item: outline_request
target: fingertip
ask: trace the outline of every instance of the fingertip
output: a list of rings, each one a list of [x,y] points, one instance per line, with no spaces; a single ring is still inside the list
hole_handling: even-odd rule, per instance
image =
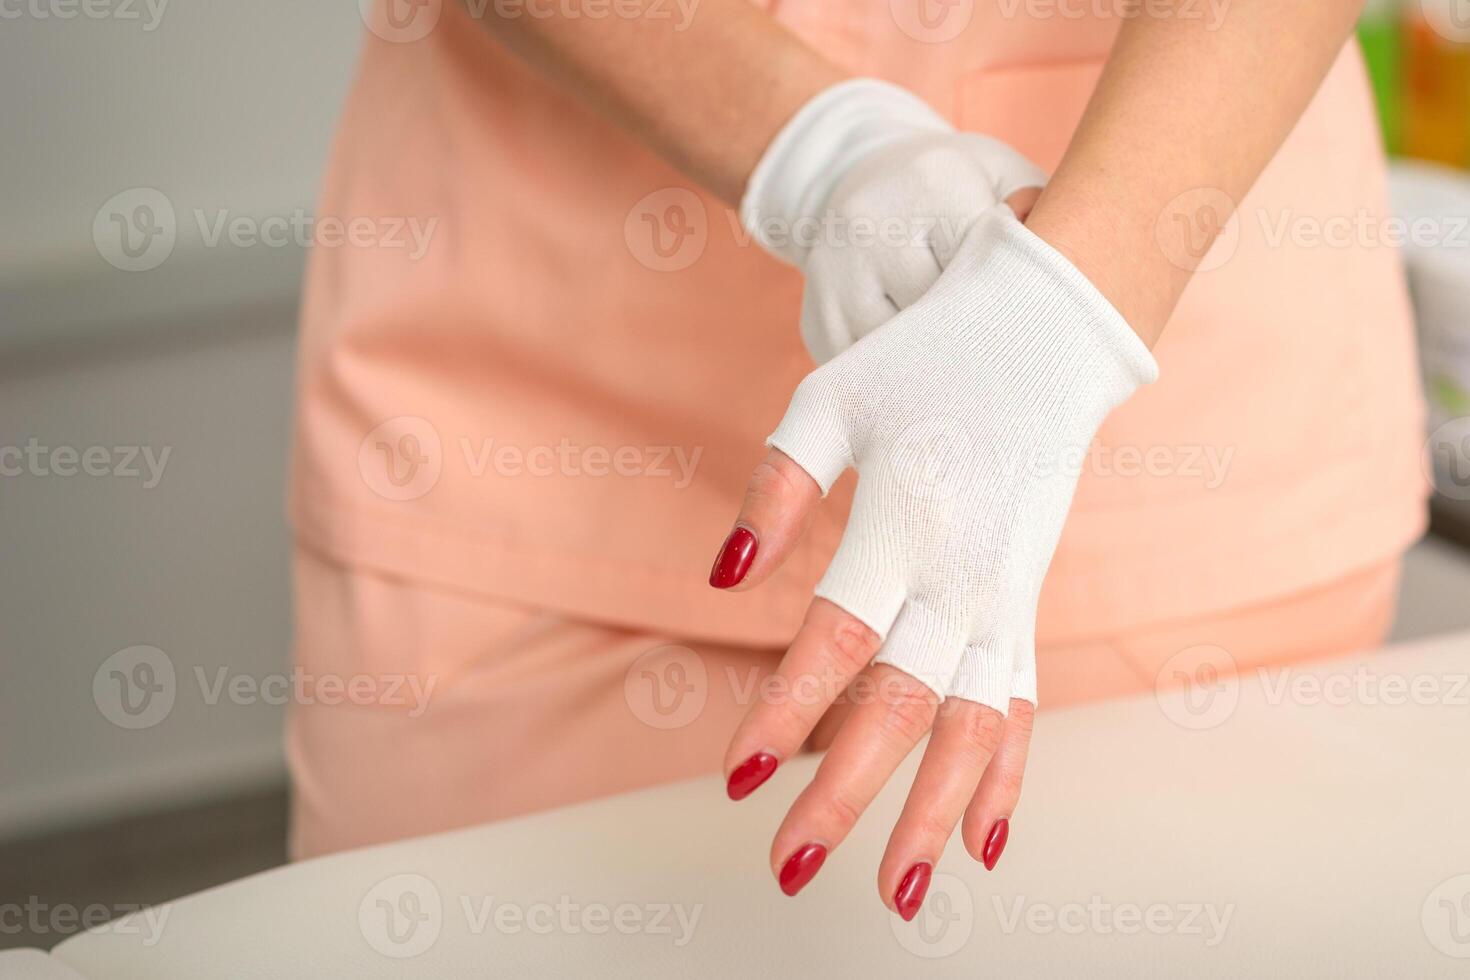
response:
[[[800,540],[822,495],[816,481],[782,451],[772,448],[752,472],[739,515],[713,563],[709,580],[712,587],[728,591],[740,592],[757,586],[778,569]]]
[[[743,582],[758,552],[759,538],[753,530],[744,524],[737,523],[725,540],[712,566],[709,578],[709,585],[717,589],[732,589]]]
[[[994,823],[986,838],[982,850],[981,859],[987,871],[993,870],[998,862],[1008,840],[1009,832],[1009,818],[1002,817]]]
[[[894,893],[890,907],[905,921],[912,921],[917,914],[927,893],[933,872],[933,864],[928,861],[920,861],[908,869]]]
[[[820,869],[828,856],[829,848],[823,843],[813,841],[804,844],[789,855],[775,871],[780,888],[788,896],[794,896],[812,880]]]
[[[728,798],[734,801],[743,800],[768,780],[778,768],[779,761],[775,754],[762,750],[750,756],[731,770],[727,778],[726,790]]]

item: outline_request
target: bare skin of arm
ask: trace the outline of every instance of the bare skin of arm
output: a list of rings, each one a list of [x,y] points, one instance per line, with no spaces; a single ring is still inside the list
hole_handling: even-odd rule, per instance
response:
[[[1169,258],[1155,237],[1155,220],[1180,193],[1209,187],[1239,201],[1302,113],[1353,28],[1363,0],[1233,0],[1217,31],[1203,19],[1142,15],[1124,21],[1098,88],[1060,166],[1027,222],[1033,231],[1063,251],[1111,300],[1151,346],[1192,273]],[[747,0],[704,0],[682,30],[666,17],[569,18],[561,16],[503,18],[488,14],[479,22],[526,61],[662,155],[726,202],[736,203],[756,162],[782,124],[811,96],[848,75]]]
[[[1099,288],[1150,347],[1156,342],[1193,272],[1188,256],[1201,257],[1196,224],[1169,220],[1179,196],[1207,188],[1222,224],[1287,136],[1350,35],[1362,0],[1233,0],[1218,31],[1185,17],[1139,16],[1125,21],[1091,102],[1060,166],[1026,218],[1030,229],[1058,249]],[[928,748],[878,871],[878,892],[890,909],[910,868],[936,860],[957,823],[970,854],[992,864],[1019,796],[1031,731],[1032,705],[1013,699],[1008,716],[956,697],[940,703],[920,682],[888,666],[868,664],[880,644],[877,635],[837,606],[817,598],[777,672],[787,690],[831,688],[831,677],[858,679],[881,696],[849,710],[812,783],[800,793],[775,836],[769,858],[774,874],[809,841],[836,847],[924,731],[931,734]],[[704,0],[688,30],[676,33],[667,19],[487,19],[487,27],[522,56],[728,202],[736,202],[765,146],[800,104],[846,75],[745,0]],[[751,568],[736,590],[758,587],[790,555],[821,497],[816,484],[788,458],[774,450],[754,473],[738,520],[761,540]],[[832,723],[831,703],[757,700],[735,733],[724,760],[727,776],[760,752],[787,759],[798,753],[814,728]],[[1035,197],[1012,204],[1022,213]]]
[[[1238,203],[1299,119],[1353,29],[1362,0],[1329,0],[1313,3],[1272,0],[1233,0],[1219,30],[1210,32],[1200,20],[1140,17],[1124,24],[1088,109],[1059,168],[1028,219],[1027,226],[1065,254],[1108,297],[1150,347],[1156,341],[1193,271],[1183,259],[1200,251],[1187,245],[1188,222],[1164,221],[1159,234],[1180,236],[1173,241],[1156,238],[1156,221],[1179,195],[1206,188]]]
[[[751,171],[775,134],[809,97],[848,76],[747,0],[703,0],[682,31],[667,17],[566,18],[562,16],[505,18],[494,16],[492,4],[480,22],[510,49],[582,101],[589,104],[726,202],[737,203]],[[637,0],[641,8],[651,7],[649,0]]]

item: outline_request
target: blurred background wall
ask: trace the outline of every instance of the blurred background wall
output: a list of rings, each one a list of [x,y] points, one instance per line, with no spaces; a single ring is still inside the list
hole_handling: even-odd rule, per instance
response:
[[[259,679],[288,670],[288,551],[283,512],[294,321],[303,251],[299,245],[238,247],[200,235],[194,213],[264,218],[309,213],[362,28],[355,3],[112,0],[85,13],[79,4],[6,5],[0,15],[0,160],[0,447],[36,447],[33,461],[0,460],[17,472],[0,482],[0,838],[282,780],[279,705],[206,698],[221,669]],[[141,643],[160,649],[176,668],[178,694],[166,719],[146,729],[119,728],[96,703],[93,679],[110,655]],[[120,193],[125,212],[138,187],[160,191],[174,208],[177,233],[171,253],[144,273],[116,268],[118,240],[94,237],[94,219]],[[150,479],[146,452],[161,466],[161,479]]]

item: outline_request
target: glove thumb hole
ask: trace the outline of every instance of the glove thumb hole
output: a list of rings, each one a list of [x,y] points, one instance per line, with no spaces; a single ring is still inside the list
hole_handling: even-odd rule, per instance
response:
[[[836,394],[830,386],[820,381],[820,372],[814,372],[798,385],[784,418],[766,441],[767,445],[784,453],[816,482],[824,497],[841,473],[854,464],[845,427],[836,402]]]

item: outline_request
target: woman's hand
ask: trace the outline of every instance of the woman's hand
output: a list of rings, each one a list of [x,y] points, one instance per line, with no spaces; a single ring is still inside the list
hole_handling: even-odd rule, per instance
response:
[[[860,475],[847,529],[773,689],[791,693],[753,706],[726,758],[736,796],[749,780],[742,768],[752,756],[791,757],[842,692],[854,703],[814,781],[793,806],[774,843],[771,862],[788,894],[805,884],[908,752],[932,726],[933,736],[879,875],[884,900],[907,918],[916,911],[928,873],[963,812],[967,846],[991,864],[1004,840],[991,839],[1016,802],[1035,692],[1033,637],[1037,596],[1075,488],[1076,472],[1067,464],[1089,445],[1104,415],[1157,373],[1153,358],[1124,320],[1078,271],[1001,207],[976,221],[929,292],[891,321],[805,378],[770,442],[775,451],[754,478],[733,540],[752,560],[740,586],[757,585],[795,545],[817,500],[848,466]],[[710,580],[719,587],[742,577],[721,558]],[[772,765],[762,760],[750,764],[754,776]]]
[[[976,220],[999,202],[1014,203],[1023,219],[1045,181],[1044,173],[1015,149],[987,135],[957,131],[917,96],[894,85],[873,79],[852,79],[829,87],[807,102],[779,132],[754,169],[741,202],[741,221],[763,248],[800,269],[805,277],[800,333],[815,362],[824,364],[922,297],[935,282]]]
[[[1010,818],[1019,799],[1035,709],[1029,701],[1012,699],[1009,714],[958,697],[942,701],[929,687],[898,668],[869,662],[881,645],[878,634],[835,604],[820,598],[815,600],[770,689],[791,693],[756,703],[739,726],[725,756],[731,798],[743,798],[773,772],[779,761],[794,757],[828,710],[845,717],[815,776],[793,804],[771,843],[770,862],[782,890],[793,896],[814,876],[828,852],[842,842],[860,815],[919,740],[933,729],[916,778],[878,870],[878,892],[887,906],[908,920],[918,912],[937,861],[963,815],[962,836],[969,854],[993,869],[1006,843]],[[791,527],[806,520],[819,493],[813,481],[784,454],[774,449],[754,475],[740,521],[759,536],[764,549],[746,582],[754,586],[778,566],[787,554],[778,547],[764,551],[766,540],[794,540]]]

